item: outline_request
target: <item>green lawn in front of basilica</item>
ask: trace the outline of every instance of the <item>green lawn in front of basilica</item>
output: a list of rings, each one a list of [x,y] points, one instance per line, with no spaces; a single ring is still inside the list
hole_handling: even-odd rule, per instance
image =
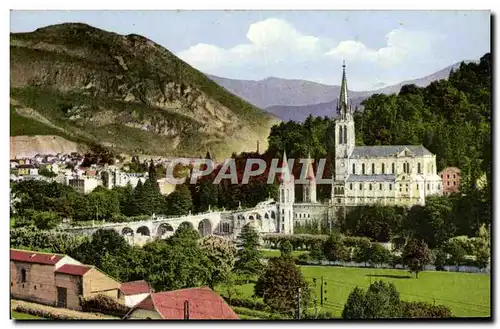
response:
[[[312,279],[316,277],[316,292],[319,308],[321,276],[323,278],[326,301],[324,301],[324,309],[333,312],[335,317],[341,317],[341,312],[349,294],[355,286],[367,289],[371,282],[378,280],[394,283],[400,293],[401,300],[411,301],[424,301],[432,303],[447,305],[455,317],[487,317],[491,315],[490,306],[490,275],[484,274],[429,271],[420,272],[418,280],[406,270],[363,268],[354,268],[327,266],[300,266],[311,287],[315,287]],[[253,294],[253,282],[239,286],[241,297],[250,298]]]

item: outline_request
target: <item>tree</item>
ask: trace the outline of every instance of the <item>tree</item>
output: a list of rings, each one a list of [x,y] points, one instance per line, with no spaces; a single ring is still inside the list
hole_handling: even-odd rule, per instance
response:
[[[180,243],[171,243],[168,241],[156,240],[143,246],[147,256],[147,264],[149,264],[148,273],[148,281],[156,291],[162,291],[179,289],[206,285],[209,281],[209,270],[207,265],[208,261],[199,244],[195,241],[187,239]]]
[[[168,211],[167,215],[186,215],[191,212],[193,207],[193,203],[191,193],[187,185],[183,184],[181,185],[177,185],[175,191],[168,195],[167,199]]]
[[[280,248],[281,257],[291,257],[293,249],[293,247],[289,240],[285,240],[281,242],[279,246]]]
[[[399,316],[400,312],[400,300],[399,293],[393,283],[386,283],[382,281],[377,281],[372,284],[365,293],[361,288],[355,287],[349,296],[342,312],[342,319],[365,319],[388,318],[395,318]]]
[[[318,261],[320,261],[324,259],[324,250],[323,245],[321,242],[317,241],[312,244],[310,253],[311,259]]]
[[[325,242],[323,246],[325,256],[327,260],[332,261],[341,261],[346,259],[347,255],[347,250],[343,243],[342,244],[342,239],[340,235],[336,234],[331,234]]]
[[[418,278],[418,273],[424,270],[425,265],[429,264],[430,258],[430,252],[427,245],[424,241],[420,240],[411,240],[405,247],[403,251],[402,258],[403,264],[409,268],[410,272],[414,272],[416,275],[417,280]]]
[[[202,239],[201,246],[202,249],[208,259],[209,277],[209,287],[214,290],[217,284],[223,283],[231,279],[231,272],[235,264],[236,248],[234,244],[226,239],[214,236],[208,236]]]
[[[481,268],[486,268],[489,263],[490,256],[491,252],[489,231],[486,228],[484,224],[480,228],[478,232],[477,237],[475,237],[473,241],[474,249],[474,254],[476,261],[476,265]]]
[[[378,264],[380,265],[384,263],[388,264],[391,258],[391,254],[389,250],[385,248],[380,244],[376,243],[371,246],[369,254],[369,260],[371,264]]]
[[[242,230],[238,238],[237,249],[238,247],[237,256],[237,260],[235,264],[235,272],[240,275],[246,276],[248,281],[248,277],[259,274],[263,267],[260,261],[261,256],[259,236],[256,230],[250,225],[245,225]]]
[[[308,285],[303,276],[298,266],[297,267],[291,258],[270,258],[268,265],[259,278],[254,288],[255,295],[263,298],[264,302],[272,309],[279,311],[288,312],[296,309],[297,295],[300,288],[301,300],[301,304],[302,308],[306,308],[309,304],[311,295]]]
[[[45,167],[43,167],[38,170],[38,174],[42,176],[49,177],[47,178],[52,178],[57,176],[57,174],[50,170]]]
[[[91,240],[82,244],[72,252],[71,256],[86,264],[92,264],[99,268],[102,268],[102,261],[105,255],[108,254],[114,257],[124,256],[130,252],[130,246],[123,237],[117,232],[115,230],[99,229],[92,236]]]

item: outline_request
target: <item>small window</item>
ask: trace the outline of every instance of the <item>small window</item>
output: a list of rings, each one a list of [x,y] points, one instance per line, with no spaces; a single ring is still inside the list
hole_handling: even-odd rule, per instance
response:
[[[430,184],[427,184],[427,189],[430,190]]]
[[[375,165],[376,164],[372,163],[372,174],[375,174]]]
[[[386,164],[382,163],[382,169],[381,167],[382,174],[385,174],[385,165]]]
[[[421,171],[421,164],[419,161],[418,166],[418,174],[419,174],[423,173]]]
[[[21,282],[24,282],[22,283],[26,282],[26,271],[23,267],[23,269],[21,269]]]
[[[456,175],[454,173],[453,176],[454,180],[456,177]]]
[[[456,186],[456,182],[454,180],[453,185]]]
[[[352,174],[353,174],[357,173],[355,171],[355,165],[353,162],[352,169]]]
[[[362,175],[365,175],[365,165],[363,162],[362,167]]]
[[[448,181],[447,184],[449,187],[451,185],[450,181]]]
[[[372,184],[370,182],[369,186],[369,190],[372,190]]]
[[[379,184],[379,189],[382,190],[382,183]]]
[[[416,189],[419,190],[419,184],[416,184]]]
[[[362,190],[363,188],[363,186],[361,182],[359,185],[359,189]]]
[[[353,184],[351,182],[350,184],[350,190],[354,189],[353,188]]]
[[[339,128],[339,144],[343,144],[342,138],[343,136],[343,128],[341,125]]]
[[[395,165],[396,164],[392,163],[392,174],[395,174]]]
[[[389,190],[392,190],[392,184],[389,184]]]
[[[449,173],[447,176],[447,179],[451,178],[450,177]]]

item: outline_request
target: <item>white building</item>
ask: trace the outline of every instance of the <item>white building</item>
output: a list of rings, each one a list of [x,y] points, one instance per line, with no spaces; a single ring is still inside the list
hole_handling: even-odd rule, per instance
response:
[[[92,192],[97,186],[101,185],[101,181],[94,177],[88,177],[82,176],[80,177],[74,177],[69,179],[68,181],[68,185],[72,187],[76,190],[82,193],[86,194]]]

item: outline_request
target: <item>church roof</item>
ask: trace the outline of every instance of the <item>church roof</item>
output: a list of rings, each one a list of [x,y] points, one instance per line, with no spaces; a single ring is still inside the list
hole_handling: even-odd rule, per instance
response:
[[[351,158],[373,157],[395,157],[401,152],[407,149],[416,156],[432,155],[433,154],[424,147],[425,146],[419,145],[385,145],[381,146],[355,146],[352,153]]]
[[[352,175],[352,174],[348,176],[347,181],[348,182],[394,182],[396,179],[396,175],[392,174],[376,175]]]

